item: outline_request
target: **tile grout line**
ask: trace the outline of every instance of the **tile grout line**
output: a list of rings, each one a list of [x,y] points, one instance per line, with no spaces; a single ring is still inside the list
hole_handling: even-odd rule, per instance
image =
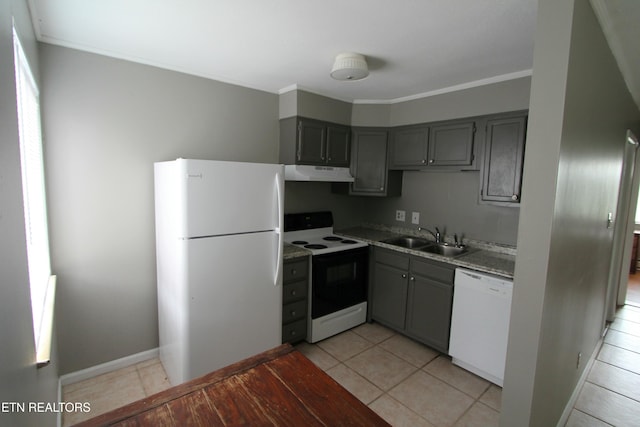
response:
[[[579,409],[576,409],[574,406],[573,410],[579,412],[597,420],[600,422],[609,426],[616,427],[611,424],[594,415]]]
[[[634,401],[640,404],[640,400],[626,395],[619,392],[615,390],[613,390],[603,385],[594,382],[589,380],[586,381],[586,382],[601,389],[606,390],[617,395]]]
[[[475,397],[444,380],[425,370],[425,368],[436,360],[441,357],[447,358],[446,354],[440,352],[434,357],[419,367],[416,366],[402,357],[381,347],[380,349],[402,360],[416,369],[400,381],[387,390],[382,389],[363,376],[358,372],[349,367],[346,362],[375,347],[379,347],[383,343],[391,339],[398,334],[395,333],[388,337],[377,343],[362,335],[353,330],[354,333],[374,346],[365,349],[342,361],[328,369],[333,369],[335,366],[342,365],[373,386],[382,391],[382,394],[374,399],[370,402],[365,404],[370,407],[374,402],[385,396],[398,404],[410,412],[429,423],[432,423],[388,393],[408,378],[420,371],[439,381],[440,381],[473,400],[469,407],[454,421],[453,425],[460,421],[476,404],[482,405],[490,410],[499,413],[500,415],[501,411],[481,401],[482,397],[491,389],[493,383],[487,381],[488,385],[477,397]],[[333,357],[333,355],[320,347],[324,351]]]

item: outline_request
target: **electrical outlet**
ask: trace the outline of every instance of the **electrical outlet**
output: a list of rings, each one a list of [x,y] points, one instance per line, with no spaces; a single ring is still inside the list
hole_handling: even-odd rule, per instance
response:
[[[404,222],[405,220],[405,211],[403,210],[396,210],[396,214],[395,218],[397,222],[398,221]]]
[[[580,351],[577,356],[576,367],[577,370],[580,367],[581,363],[582,354]]]
[[[418,212],[412,212],[412,224],[414,224],[418,225],[420,220],[420,213]]]

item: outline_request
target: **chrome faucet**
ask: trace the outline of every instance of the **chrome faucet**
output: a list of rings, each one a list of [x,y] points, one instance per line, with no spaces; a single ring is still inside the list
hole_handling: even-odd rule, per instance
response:
[[[441,243],[441,234],[438,228],[439,227],[435,227],[436,232],[435,233],[432,231],[426,228],[419,226],[418,229],[418,231],[426,231],[433,235],[433,236],[435,239],[436,243]]]

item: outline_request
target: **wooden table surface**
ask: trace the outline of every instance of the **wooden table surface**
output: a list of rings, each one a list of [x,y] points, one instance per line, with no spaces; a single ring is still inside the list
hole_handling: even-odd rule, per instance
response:
[[[300,353],[289,345],[285,344],[206,375],[83,422],[77,426],[297,426],[390,426],[383,419]]]

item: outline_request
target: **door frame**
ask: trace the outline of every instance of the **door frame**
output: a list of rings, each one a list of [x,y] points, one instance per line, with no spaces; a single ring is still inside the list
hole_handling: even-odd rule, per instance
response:
[[[635,216],[640,186],[640,157],[638,153],[639,141],[631,131],[627,130],[626,134],[624,155],[615,221],[614,235],[610,271],[607,292],[607,304],[605,314],[607,321],[613,321],[617,306],[624,305],[627,291],[628,273],[630,268],[633,239],[633,235],[635,228]]]

